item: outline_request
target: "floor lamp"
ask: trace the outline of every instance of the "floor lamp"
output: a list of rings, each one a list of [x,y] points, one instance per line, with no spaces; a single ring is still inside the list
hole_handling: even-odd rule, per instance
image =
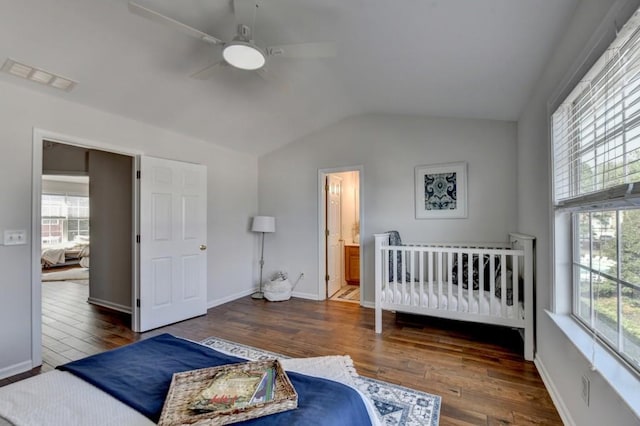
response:
[[[252,298],[256,299],[260,299],[264,298],[264,294],[262,290],[262,282],[264,259],[263,255],[264,253],[264,233],[275,233],[275,218],[268,216],[254,216],[251,230],[254,232],[261,232],[261,255],[259,265],[260,263],[260,272],[259,291],[252,294]]]

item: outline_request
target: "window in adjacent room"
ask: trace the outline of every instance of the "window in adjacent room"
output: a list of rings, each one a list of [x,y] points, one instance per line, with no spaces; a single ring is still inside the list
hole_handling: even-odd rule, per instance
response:
[[[552,115],[554,204],[557,215],[571,215],[571,231],[566,234],[571,239],[572,315],[634,369],[640,372],[640,21],[637,11],[602,56]]]
[[[50,194],[42,194],[42,225],[41,230],[42,242],[42,246],[45,247],[62,243],[77,241],[83,237],[88,239],[89,233],[89,197],[85,196]]]

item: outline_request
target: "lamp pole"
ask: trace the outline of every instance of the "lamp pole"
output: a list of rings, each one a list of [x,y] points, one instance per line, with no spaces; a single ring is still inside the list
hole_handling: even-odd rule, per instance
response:
[[[265,234],[266,233],[262,232],[261,251],[261,257],[259,262],[260,268],[260,272],[259,291],[254,293],[250,296],[254,299],[262,299],[264,298],[264,294],[262,291],[262,282],[263,270],[264,260],[263,256],[264,250],[264,236]]]

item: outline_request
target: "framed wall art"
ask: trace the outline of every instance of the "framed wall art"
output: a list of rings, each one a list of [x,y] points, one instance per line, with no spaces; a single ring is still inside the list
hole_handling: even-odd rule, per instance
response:
[[[415,167],[415,219],[467,218],[467,162],[462,162],[419,166]]]

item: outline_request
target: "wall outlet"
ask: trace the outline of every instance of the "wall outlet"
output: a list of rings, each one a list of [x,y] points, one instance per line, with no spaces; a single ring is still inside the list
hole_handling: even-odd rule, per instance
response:
[[[589,406],[590,390],[590,383],[589,378],[583,375],[582,377],[581,384],[582,384],[581,391],[581,395],[583,400],[587,406]]]

